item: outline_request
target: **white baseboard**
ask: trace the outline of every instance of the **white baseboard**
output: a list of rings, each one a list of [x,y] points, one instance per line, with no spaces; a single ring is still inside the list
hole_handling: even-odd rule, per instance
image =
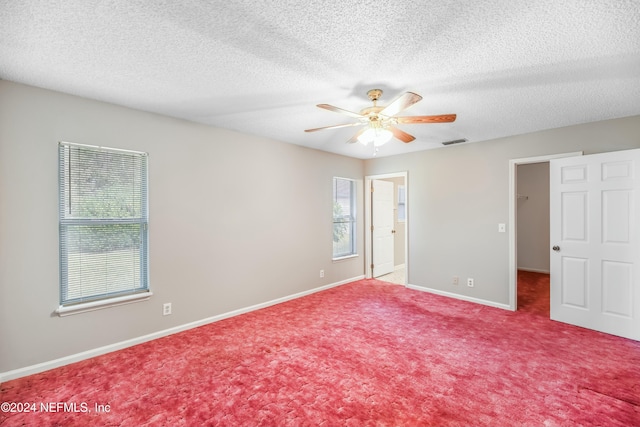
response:
[[[482,299],[467,296],[434,289],[425,287],[408,284],[407,288],[420,291],[427,292],[456,299],[475,303],[492,307],[497,308],[513,311],[509,305],[510,304],[504,304]]]
[[[9,371],[0,373],[0,384],[7,381],[35,374],[112,352],[197,327],[264,308],[325,290],[359,280],[364,279],[364,275],[337,282],[262,303],[243,308],[174,327],[138,337],[64,357]]]

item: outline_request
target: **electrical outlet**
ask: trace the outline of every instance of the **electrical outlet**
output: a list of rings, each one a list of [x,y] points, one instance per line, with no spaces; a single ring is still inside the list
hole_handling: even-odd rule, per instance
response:
[[[172,304],[170,303],[166,303],[164,304],[163,305],[163,314],[164,316],[172,314]]]
[[[458,285],[459,283],[459,278],[458,276],[454,276],[452,282],[453,285]]]
[[[470,287],[474,287],[474,279],[472,278],[468,278],[467,281],[467,286]]]
[[[320,278],[323,278],[324,277],[324,273],[325,273],[323,269],[321,269],[319,273]]]

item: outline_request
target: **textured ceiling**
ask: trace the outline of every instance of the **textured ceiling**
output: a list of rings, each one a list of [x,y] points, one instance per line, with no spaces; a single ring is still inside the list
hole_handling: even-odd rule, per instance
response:
[[[305,134],[304,129],[352,122],[349,117],[315,107],[320,102],[355,111],[371,105],[365,93],[373,87],[385,90],[380,105],[409,90],[424,98],[401,115],[458,114],[455,123],[399,125],[417,139],[408,145],[394,139],[379,150],[378,156],[442,147],[441,142],[465,137],[469,143],[563,126],[640,114],[640,0],[492,0],[422,1],[404,0],[258,1],[250,0],[216,1],[194,0],[168,1],[120,0],[0,0],[0,78],[217,126],[359,158],[371,158],[373,149],[357,144],[344,144],[358,128],[344,128]]]

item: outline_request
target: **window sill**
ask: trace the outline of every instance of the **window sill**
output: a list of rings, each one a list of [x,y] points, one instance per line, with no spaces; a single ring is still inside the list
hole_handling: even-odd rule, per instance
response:
[[[333,263],[334,262],[341,261],[349,259],[358,257],[360,255],[358,254],[351,254],[353,255],[341,256],[343,257],[332,258]]]
[[[60,306],[54,311],[58,316],[63,317],[92,311],[132,303],[146,301],[153,295],[149,290],[148,292],[140,293],[102,300],[65,306]]]

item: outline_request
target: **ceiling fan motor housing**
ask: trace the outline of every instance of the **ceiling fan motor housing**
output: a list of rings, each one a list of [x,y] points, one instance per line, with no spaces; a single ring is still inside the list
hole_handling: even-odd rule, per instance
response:
[[[367,92],[369,99],[375,103],[381,96],[383,93],[384,92],[380,89],[372,89]]]

